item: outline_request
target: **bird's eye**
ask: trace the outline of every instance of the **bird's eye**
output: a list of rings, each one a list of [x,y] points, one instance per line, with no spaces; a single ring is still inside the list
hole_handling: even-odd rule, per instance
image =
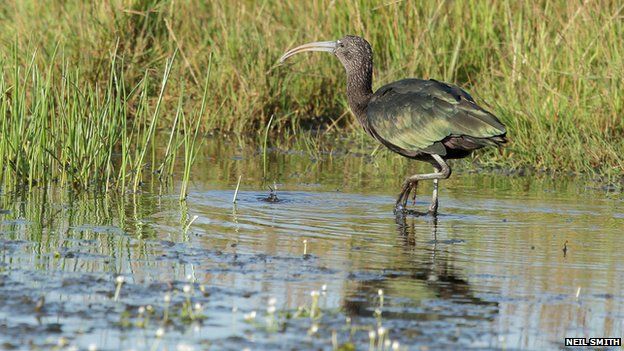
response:
[[[344,47],[344,45],[342,41],[338,40],[337,43],[338,47],[342,47],[340,48]]]

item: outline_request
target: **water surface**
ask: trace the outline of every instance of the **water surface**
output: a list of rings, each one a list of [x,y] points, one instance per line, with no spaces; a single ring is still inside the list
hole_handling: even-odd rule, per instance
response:
[[[624,328],[624,244],[621,239],[624,217],[623,196],[580,181],[455,172],[451,180],[442,182],[440,214],[436,219],[428,216],[394,217],[392,207],[401,179],[411,171],[427,170],[411,162],[398,162],[387,156],[371,158],[368,152],[324,154],[312,159],[304,150],[273,150],[268,157],[266,182],[263,178],[262,156],[254,147],[239,147],[233,142],[212,140],[196,165],[188,201],[179,203],[175,185],[167,188],[154,181],[138,194],[96,194],[60,189],[38,189],[22,194],[0,195],[0,349],[89,349],[237,350],[314,349],[370,349],[370,334],[376,334],[373,349],[379,346],[378,330],[385,331],[384,340],[398,341],[401,349],[534,349],[560,349],[565,337],[623,337]],[[432,187],[424,182],[416,206],[424,211]],[[231,201],[239,174],[243,180],[236,205]],[[277,186],[277,202],[268,202],[269,187]],[[115,300],[118,275],[125,279]],[[318,298],[318,309],[312,308],[313,300]]]

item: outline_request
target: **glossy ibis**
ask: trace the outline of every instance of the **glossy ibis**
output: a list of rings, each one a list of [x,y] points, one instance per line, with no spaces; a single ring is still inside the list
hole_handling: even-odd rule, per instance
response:
[[[364,38],[348,35],[336,41],[315,42],[302,45],[287,52],[280,58],[280,63],[298,53],[308,51],[323,51],[332,53],[338,58],[346,70],[347,80],[347,95],[349,106],[367,133],[391,150],[405,157],[431,163],[436,171],[432,173],[412,175],[406,179],[396,202],[395,212],[407,211],[407,202],[410,194],[413,190],[415,199],[417,185],[420,180],[433,180],[433,194],[428,213],[435,215],[438,209],[438,181],[449,177],[452,171],[445,160],[467,157],[474,150],[490,145],[497,146],[506,143],[506,129],[496,116],[476,104],[471,95],[457,86],[435,80],[411,79],[404,79],[385,85],[373,93],[372,88],[373,59],[371,46]]]

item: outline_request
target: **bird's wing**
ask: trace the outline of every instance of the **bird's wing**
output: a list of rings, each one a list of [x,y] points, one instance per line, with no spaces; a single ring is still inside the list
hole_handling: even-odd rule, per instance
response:
[[[505,126],[492,114],[478,106],[469,94],[456,86],[432,80],[406,79],[386,85],[376,91],[367,107],[367,118],[373,132],[387,143],[412,153],[433,153],[445,156],[446,150],[441,141],[450,136],[466,136],[472,138],[485,140],[492,137],[505,135],[506,131]]]

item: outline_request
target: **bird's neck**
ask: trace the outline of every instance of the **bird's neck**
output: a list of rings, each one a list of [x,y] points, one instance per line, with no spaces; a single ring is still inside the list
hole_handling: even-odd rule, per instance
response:
[[[372,96],[372,63],[355,72],[347,72],[347,94],[349,106],[359,121],[366,130],[369,122],[366,117],[366,108]]]

